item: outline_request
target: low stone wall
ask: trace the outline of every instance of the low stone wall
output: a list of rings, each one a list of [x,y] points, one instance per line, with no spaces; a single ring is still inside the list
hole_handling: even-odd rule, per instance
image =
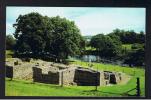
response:
[[[44,74],[42,73],[42,69],[35,67],[33,67],[33,81],[35,82],[39,82],[52,84],[67,85],[73,85],[77,84],[75,85],[86,86],[93,86],[100,85],[100,73],[95,71],[93,71],[89,69],[79,68],[81,69],[77,68],[69,68],[58,71],[59,72],[48,71],[48,74]]]
[[[78,83],[77,84],[77,85],[86,86],[94,86],[98,85],[96,86],[100,85],[100,72],[94,71],[89,69],[79,68],[80,69],[76,69],[75,72],[74,82]]]
[[[97,72],[97,71],[87,68],[80,67],[73,65],[67,66],[63,64],[54,63],[50,62],[35,62],[33,61],[21,63],[23,62],[19,59],[12,59],[12,61],[7,61],[6,68],[6,77],[12,78],[23,79],[32,80],[35,82],[39,82],[52,84],[67,85],[73,85],[90,86],[94,86],[99,85],[99,86],[111,84],[117,84],[121,82],[126,76],[123,73],[106,71]],[[34,66],[36,67],[33,67]]]
[[[39,82],[53,84],[59,84],[59,72],[50,72],[49,70],[48,74],[44,74],[42,73],[42,69],[35,67],[33,67],[33,81],[35,82]]]
[[[11,78],[12,80],[13,76],[13,67],[11,66],[6,65],[6,76],[7,78]]]
[[[114,72],[109,71],[105,71],[101,73],[104,73],[101,75],[102,79],[103,80],[105,81],[101,82],[102,85],[114,84],[118,84],[122,79],[122,73]],[[104,79],[102,78],[104,77]]]
[[[70,68],[63,70],[59,71],[60,73],[60,86],[61,84],[66,85],[73,85],[77,83],[74,82],[75,72],[75,68]]]

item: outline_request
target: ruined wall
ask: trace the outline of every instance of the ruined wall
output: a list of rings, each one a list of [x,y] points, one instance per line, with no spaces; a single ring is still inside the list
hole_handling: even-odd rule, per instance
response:
[[[53,67],[48,68],[47,70],[50,69],[52,70],[48,71],[48,73],[42,73],[42,69],[41,68],[33,67],[33,81],[35,82],[39,82],[52,84],[67,85],[71,85],[88,86],[94,86],[99,85],[97,86],[101,85],[116,84],[120,82],[122,77],[121,75],[121,78],[119,73],[115,73],[107,71],[103,72],[98,72],[90,69],[82,68],[69,68],[61,70],[58,69],[58,70]]]
[[[122,78],[122,73],[114,72],[109,71],[106,71],[102,72],[102,73],[100,77],[101,77],[101,82],[99,82],[103,85],[113,84],[117,84],[121,82]]]
[[[75,69],[73,68],[70,68],[60,71],[60,84],[67,85],[74,85],[75,84],[74,81],[75,73]]]
[[[11,66],[6,65],[6,77],[9,78],[13,78],[13,67]]]
[[[121,73],[115,72],[105,71],[99,72],[89,69],[84,68],[72,67],[64,68],[66,67],[44,66],[37,66],[32,68],[32,70],[29,70],[32,65],[29,64],[25,65],[16,65],[12,66],[6,65],[6,77],[10,78],[25,79],[31,79],[35,82],[39,82],[52,84],[67,85],[75,85],[88,86],[92,86],[101,85],[99,86],[111,84],[116,84],[120,83],[122,79],[124,79],[125,76]],[[26,68],[26,69],[23,68],[27,67]],[[17,71],[16,69],[17,67]],[[42,68],[44,69],[41,69]],[[27,77],[29,78],[26,78]]]
[[[39,82],[53,84],[59,84],[59,72],[53,72],[49,71],[48,74],[44,74],[42,73],[42,69],[35,67],[33,67],[33,81],[35,82]]]
[[[86,86],[93,86],[100,85],[100,72],[93,71],[89,69],[84,69],[82,68],[80,69],[81,68],[75,70],[75,72],[74,82],[78,83],[77,84],[77,85]]]
[[[33,81],[35,82],[39,82],[52,84],[67,85],[74,85],[89,86],[93,86],[100,85],[100,73],[89,69],[80,68],[79,70],[79,68],[75,69],[76,68],[69,68],[61,70],[55,72],[49,71],[48,74],[46,74],[42,73],[42,69],[35,67],[33,67]]]
[[[59,72],[48,72],[48,74],[42,74],[42,82],[44,83],[55,84],[59,84]]]
[[[103,86],[109,84],[109,80],[105,79],[105,75],[103,71],[101,72],[100,73],[100,85]]]

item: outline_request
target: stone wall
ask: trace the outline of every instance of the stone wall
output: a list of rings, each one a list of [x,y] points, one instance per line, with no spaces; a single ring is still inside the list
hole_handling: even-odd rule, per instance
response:
[[[42,69],[35,67],[33,67],[33,81],[35,82],[39,82],[52,84],[67,85],[73,85],[88,86],[93,86],[100,85],[100,73],[89,69],[81,68],[69,68],[61,70],[55,72],[51,71],[48,71],[48,74],[46,74],[42,73]]]
[[[75,82],[78,84],[76,85],[87,86],[93,86],[100,85],[100,72],[98,72],[93,70],[81,68],[77,68],[75,71],[74,83]]]
[[[13,78],[13,67],[11,66],[6,65],[6,77],[9,78]]]
[[[42,69],[35,67],[33,67],[33,81],[35,82],[39,82],[53,84],[59,84],[59,72],[50,72],[49,70],[48,74],[44,74],[42,73]]]
[[[106,71],[97,72],[97,71],[87,68],[80,67],[72,65],[68,66],[63,64],[59,64],[50,62],[49,63],[43,62],[36,62],[32,63],[32,61],[22,63],[22,61],[18,59],[11,59],[14,61],[7,61],[6,68],[6,77],[12,78],[23,79],[32,80],[35,82],[39,82],[52,84],[67,85],[74,85],[89,86],[93,86],[100,85],[100,86],[104,85],[113,84],[117,84],[121,82],[126,76],[122,73]],[[17,62],[17,64],[14,63]],[[34,66],[36,67],[33,67]]]
[[[61,70],[60,73],[60,86],[61,84],[66,85],[73,85],[77,83],[74,82],[75,72],[75,68],[68,68],[64,70]]]
[[[49,69],[48,73],[42,73],[42,69],[41,68],[33,67],[33,81],[35,82],[39,82],[52,84],[67,85],[71,85],[88,86],[99,86],[111,84],[115,84],[119,83],[122,79],[122,74],[120,73],[107,71],[97,72],[97,71],[85,68],[75,67],[74,69],[74,67],[63,69],[61,67],[61,70],[57,69],[54,68],[56,67],[49,67],[47,70]]]
[[[114,84],[118,84],[122,79],[122,73],[117,72],[105,71],[101,73],[104,73],[102,74],[101,75],[101,80],[102,80],[101,84],[103,85]]]

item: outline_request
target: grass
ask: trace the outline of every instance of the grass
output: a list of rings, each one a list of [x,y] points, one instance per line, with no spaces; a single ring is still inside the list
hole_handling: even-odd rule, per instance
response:
[[[128,84],[130,85],[126,86],[124,85],[106,86],[98,87],[98,91],[94,91],[95,87],[93,86],[66,86],[62,87],[57,85],[48,84],[38,83],[33,83],[29,81],[17,80],[9,81],[9,79],[6,79],[6,96],[93,96],[91,97],[95,96],[114,97],[119,96],[117,97],[124,96],[128,96],[123,93],[129,90],[134,87],[133,81],[134,83],[135,81],[135,79],[131,80]],[[131,95],[135,94],[135,90],[128,94]],[[142,95],[144,95],[143,93]]]
[[[139,76],[137,77],[141,76],[145,76],[145,70],[142,68],[138,68],[134,67],[136,68],[126,67],[122,67],[118,65],[116,65],[106,64],[93,62],[92,65],[93,63],[93,68],[96,69],[98,68],[98,70],[112,71],[119,72],[123,72],[129,75],[134,76]],[[73,60],[75,61],[70,63],[78,65],[88,68],[88,64],[90,63],[78,60]]]
[[[125,85],[121,86],[122,85],[117,85],[110,87],[112,88],[108,87],[105,87],[106,89],[111,88],[109,89],[111,92],[114,87],[116,88],[119,88],[119,90],[122,94],[122,91],[127,90],[127,89],[131,87],[132,90],[132,87],[136,87],[136,78],[139,77],[140,79],[141,84],[140,82],[140,84],[142,95],[145,95],[145,69],[141,68],[133,68],[126,66],[128,67],[122,67],[118,65],[105,64],[99,63],[92,63],[93,65],[93,69],[97,70],[95,69],[97,69],[101,71],[103,70],[106,71],[110,71],[121,72],[126,73],[126,74],[131,76],[131,78],[129,82]],[[88,62],[78,61],[80,60],[74,60],[76,61],[72,62],[72,64],[80,65],[81,66],[88,68]],[[136,91],[132,92],[132,93],[136,93],[134,92]],[[122,90],[121,89],[122,87]]]
[[[6,58],[12,58],[12,55],[15,53],[11,50],[6,50]]]
[[[125,95],[125,91],[126,92],[136,87],[136,77],[138,77],[140,78],[141,96],[144,96],[145,94],[145,76],[144,78],[145,71],[144,69],[125,67],[115,66],[107,64],[93,63],[94,66],[93,67],[95,70],[98,66],[98,70],[102,70],[117,71],[121,72],[122,71],[127,74],[132,76],[132,77],[128,83],[124,85],[103,86],[98,86],[98,91],[94,91],[95,87],[93,86],[66,86],[62,87],[57,85],[48,84],[38,83],[33,83],[29,81],[19,80],[17,80],[9,81],[9,79],[6,79],[6,96],[89,96],[94,97],[92,96],[110,97],[119,97],[123,96],[134,95],[136,94],[136,90],[129,92],[128,95]],[[84,62],[81,62],[77,60],[71,63],[76,64],[80,64],[84,67],[88,67],[87,66],[88,63]],[[133,72],[134,70],[135,72],[135,73]]]
[[[122,48],[125,49],[126,47],[127,50],[131,50],[132,48],[132,44],[122,44]],[[87,49],[85,50],[90,50],[95,51],[97,49],[90,46],[89,46],[85,48]]]
[[[131,50],[132,48],[131,49],[132,45],[133,44],[123,44],[122,46],[124,50],[126,47],[127,50]]]
[[[90,46],[89,46],[84,49],[89,50],[95,51],[97,49]]]

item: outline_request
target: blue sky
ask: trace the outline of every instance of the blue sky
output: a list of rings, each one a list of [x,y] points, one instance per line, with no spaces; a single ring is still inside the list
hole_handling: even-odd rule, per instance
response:
[[[99,33],[103,33],[106,34],[111,32],[115,29],[117,28],[127,30],[133,30],[137,32],[144,31],[145,33],[145,8],[114,8],[96,7],[18,7],[12,6],[14,7],[7,7],[6,12],[6,34],[10,34],[14,33],[15,30],[12,25],[14,24],[19,15],[22,15],[27,14],[33,12],[37,12],[45,16],[49,16],[50,17],[60,15],[58,16],[65,17],[70,20],[75,22],[75,23],[81,31],[81,34],[84,35],[95,35]]]

